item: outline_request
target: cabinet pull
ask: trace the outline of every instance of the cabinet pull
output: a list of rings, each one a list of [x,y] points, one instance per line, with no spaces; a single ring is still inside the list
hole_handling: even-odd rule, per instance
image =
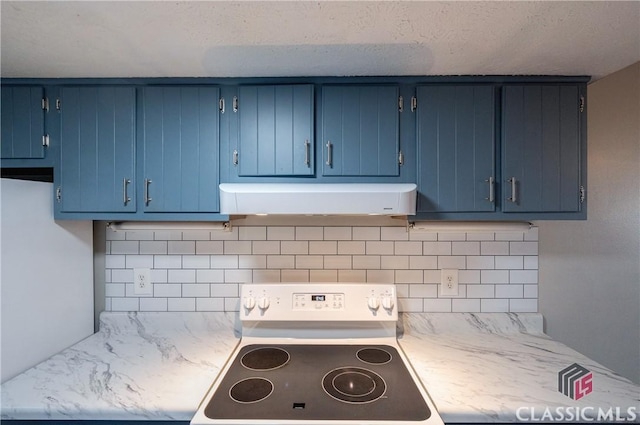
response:
[[[329,141],[328,140],[326,144],[327,154],[326,165],[330,167],[332,167],[332,143]]]
[[[490,203],[494,203],[495,199],[495,190],[494,186],[495,182],[493,177],[490,177],[484,181],[489,184],[489,196],[484,199],[490,202]]]
[[[125,206],[132,200],[130,199],[132,198],[128,197],[128,185],[131,181],[130,179],[124,178],[123,179],[123,202]]]
[[[238,164],[238,151],[234,149],[232,157],[232,162],[234,166],[237,166]]]
[[[517,203],[517,181],[515,177],[512,177],[506,181],[511,184],[511,197],[508,198],[509,201],[513,203]]]
[[[309,140],[305,140],[304,144],[305,148],[305,164],[308,168],[310,165],[310,144]]]
[[[150,179],[145,179],[144,182],[144,202],[147,207],[152,200],[152,199],[149,195],[149,186],[152,182],[152,180]]]

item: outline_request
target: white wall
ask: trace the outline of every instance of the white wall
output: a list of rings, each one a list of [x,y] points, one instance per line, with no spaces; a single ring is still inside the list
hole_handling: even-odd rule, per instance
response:
[[[640,62],[588,85],[588,220],[584,222],[539,222],[539,271],[540,310],[546,318],[546,330],[548,334],[634,381],[640,384]]]
[[[93,333],[93,277],[92,222],[83,221],[53,222],[52,184],[48,183],[2,179],[1,188],[1,301],[1,348],[0,352],[1,378],[3,382],[56,353]]]

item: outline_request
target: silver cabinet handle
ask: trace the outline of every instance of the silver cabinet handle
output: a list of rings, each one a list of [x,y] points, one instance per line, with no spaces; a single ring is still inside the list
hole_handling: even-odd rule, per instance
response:
[[[232,157],[232,162],[234,166],[238,165],[238,151],[234,149]]]
[[[152,182],[152,180],[150,179],[145,179],[144,182],[144,201],[146,206],[147,204],[147,207],[152,200],[152,199],[149,195],[149,186]]]
[[[304,144],[305,148],[305,164],[308,168],[310,165],[310,144],[309,140],[305,140]]]
[[[332,143],[329,141],[327,141],[326,146],[327,150],[327,154],[326,165],[330,167],[332,167]]]
[[[131,183],[131,180],[126,178],[123,178],[123,202],[125,207],[131,200],[131,199],[128,195],[128,184]]]
[[[509,201],[513,203],[517,203],[517,181],[515,177],[512,177],[506,181],[511,184],[511,197],[508,198]]]
[[[495,199],[495,182],[493,177],[490,177],[484,181],[489,184],[489,196],[484,199],[490,202],[490,203],[494,203]]]

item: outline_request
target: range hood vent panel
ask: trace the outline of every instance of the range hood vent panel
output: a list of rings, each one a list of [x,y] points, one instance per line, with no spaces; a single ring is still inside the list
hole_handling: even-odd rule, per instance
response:
[[[415,184],[379,184],[369,183],[359,184],[281,183],[272,184],[266,183],[225,183],[219,185],[221,214],[232,215],[256,215],[263,214],[286,215],[416,215],[416,192],[417,188]]]

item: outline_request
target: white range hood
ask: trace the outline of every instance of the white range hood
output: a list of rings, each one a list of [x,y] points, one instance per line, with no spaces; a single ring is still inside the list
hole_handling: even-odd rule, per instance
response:
[[[301,215],[416,215],[416,184],[378,184],[374,183],[356,184],[277,183],[273,184],[265,183],[226,183],[220,185],[220,213],[230,215],[256,215],[260,214]]]

